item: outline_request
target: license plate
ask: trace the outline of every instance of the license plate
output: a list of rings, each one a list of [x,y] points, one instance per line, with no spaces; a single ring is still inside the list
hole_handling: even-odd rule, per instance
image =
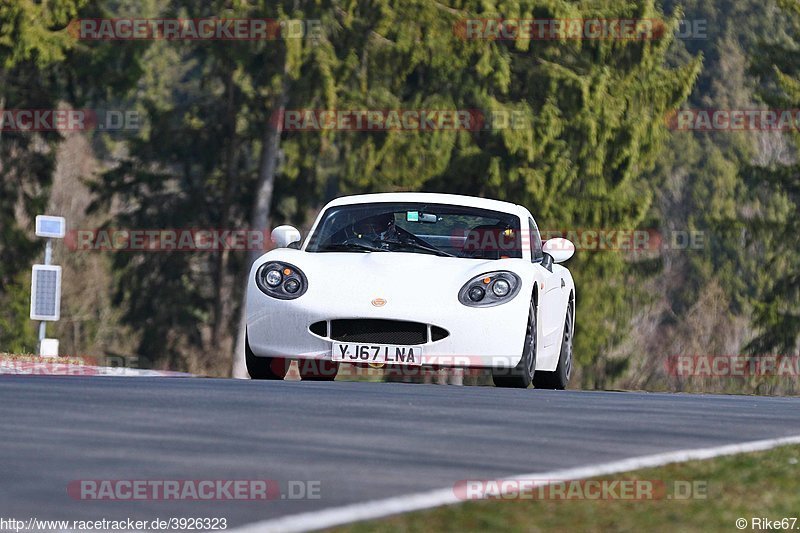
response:
[[[374,344],[350,343],[334,342],[332,348],[332,360],[341,362],[358,363],[378,363],[420,366],[422,357],[422,347],[418,345],[405,346]]]

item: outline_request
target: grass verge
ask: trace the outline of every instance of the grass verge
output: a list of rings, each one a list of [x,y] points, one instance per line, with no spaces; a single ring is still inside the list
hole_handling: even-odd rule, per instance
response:
[[[787,521],[776,529],[800,531],[800,445],[780,447],[769,451],[723,457],[706,461],[693,461],[598,478],[598,480],[635,482],[637,488],[654,484],[653,499],[615,499],[610,491],[608,498],[592,500],[582,496],[590,493],[590,485],[584,482],[561,484],[577,498],[567,499],[558,492],[547,494],[544,498],[535,488],[531,499],[469,501],[463,504],[401,515],[328,530],[338,533],[460,531],[518,531],[522,532],[577,531],[601,532],[610,531],[747,531],[772,530],[763,523],[753,522],[753,518],[773,520],[798,518],[795,522]],[[736,521],[741,518],[747,520],[746,528],[737,528]]]

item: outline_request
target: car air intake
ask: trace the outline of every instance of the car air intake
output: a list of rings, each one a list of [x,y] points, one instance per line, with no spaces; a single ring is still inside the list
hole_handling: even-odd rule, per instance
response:
[[[436,341],[443,339],[449,336],[449,332],[441,327],[435,326],[431,326],[431,340],[435,342]]]
[[[327,321],[320,321],[312,324],[309,328],[311,332],[315,334],[323,337],[327,337]]]
[[[384,344],[407,345],[423,344],[427,342],[427,325],[422,323],[379,319],[340,319],[331,321],[331,327],[330,338],[342,342],[351,342]]]

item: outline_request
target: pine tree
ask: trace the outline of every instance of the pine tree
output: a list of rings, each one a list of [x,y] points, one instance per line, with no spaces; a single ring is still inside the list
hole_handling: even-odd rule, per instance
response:
[[[793,355],[800,349],[800,215],[800,164],[769,160],[768,165],[751,167],[744,170],[755,196],[762,199],[764,203],[755,222],[762,245],[758,250],[760,266],[769,273],[754,303],[756,324],[761,331],[748,345],[749,352],[758,355],[770,354]],[[791,25],[789,33],[784,39],[774,38],[763,44],[754,60],[758,71],[764,75],[762,97],[772,109],[798,109],[800,102],[800,4],[786,0],[779,2]],[[789,134],[796,148],[800,147],[800,136],[796,129]]]

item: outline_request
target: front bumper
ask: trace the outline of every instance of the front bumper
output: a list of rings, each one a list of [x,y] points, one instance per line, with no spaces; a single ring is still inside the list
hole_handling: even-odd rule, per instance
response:
[[[344,303],[325,298],[315,298],[311,290],[300,299],[289,301],[279,301],[265,295],[252,285],[248,291],[248,307],[247,328],[250,347],[255,356],[297,359],[331,359],[332,343],[331,338],[311,332],[309,327],[316,322],[340,319],[380,319],[417,322],[445,329],[450,334],[443,339],[421,343],[423,351],[422,365],[438,366],[507,368],[515,366],[521,358],[528,318],[528,301],[522,294],[503,305],[487,308],[472,308],[459,303],[454,293],[452,302],[422,302],[417,305],[403,305],[403,294],[392,295],[386,307],[376,308],[367,301],[355,300]]]

